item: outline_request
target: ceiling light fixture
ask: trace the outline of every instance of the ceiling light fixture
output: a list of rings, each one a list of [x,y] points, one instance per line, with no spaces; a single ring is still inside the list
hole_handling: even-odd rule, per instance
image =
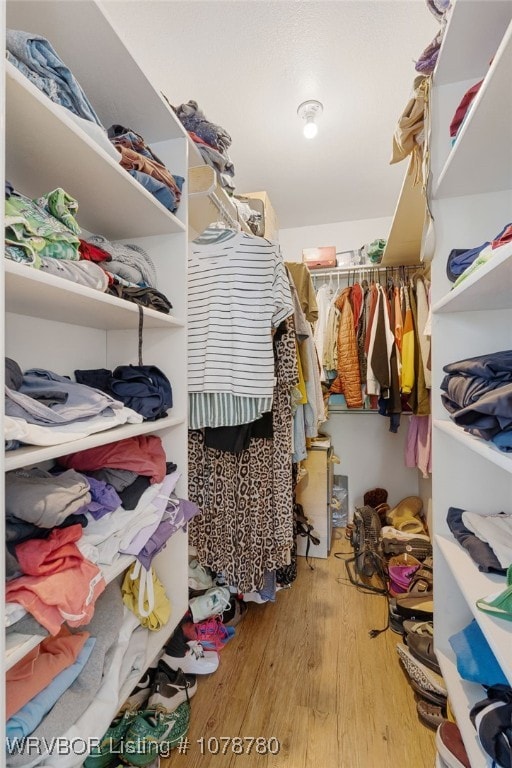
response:
[[[321,115],[323,111],[323,104],[316,100],[307,100],[299,105],[297,109],[297,113],[305,122],[303,129],[304,136],[309,139],[313,138],[317,135],[318,129],[316,122],[317,117]]]

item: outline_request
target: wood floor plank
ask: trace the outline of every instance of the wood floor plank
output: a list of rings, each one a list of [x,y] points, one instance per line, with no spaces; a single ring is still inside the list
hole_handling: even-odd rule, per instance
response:
[[[396,647],[400,637],[389,630],[371,639],[368,633],[371,628],[381,628],[386,623],[386,603],[383,597],[363,594],[347,582],[344,563],[332,556],[326,560],[314,560],[314,572],[308,568],[304,559],[299,557],[299,575],[292,588],[278,593],[276,603],[251,604],[233,639],[221,651],[221,663],[216,673],[199,679],[198,691],[193,699],[189,752],[185,755],[174,754],[160,763],[162,767],[217,768],[392,768],[409,763],[418,768],[433,768],[435,755],[434,734],[418,722],[413,692],[399,663]],[[279,753],[275,755],[248,754],[208,754],[207,739],[222,737],[274,737],[280,741]],[[335,541],[334,551],[348,551],[348,543]],[[198,739],[205,738],[205,754],[201,754]]]

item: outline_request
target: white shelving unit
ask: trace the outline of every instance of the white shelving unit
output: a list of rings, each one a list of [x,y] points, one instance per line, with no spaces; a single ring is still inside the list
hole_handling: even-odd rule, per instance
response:
[[[492,763],[480,745],[469,715],[472,705],[486,696],[483,687],[460,679],[448,638],[476,619],[508,680],[512,683],[512,625],[479,611],[475,601],[505,587],[505,577],[481,573],[463,548],[456,541],[445,522],[449,506],[481,512],[512,511],[512,458],[489,443],[473,436],[454,424],[441,403],[440,388],[446,364],[465,358],[512,348],[512,247],[502,247],[491,260],[453,290],[446,274],[446,263],[451,249],[468,248],[493,239],[509,220],[512,209],[512,144],[511,140],[512,94],[509,83],[512,60],[512,1],[456,0],[448,25],[433,80],[432,99],[432,206],[436,232],[436,252],[432,263],[433,339],[433,486],[435,593],[435,646],[453,708],[473,768],[482,768]],[[451,147],[449,124],[464,92],[479,79],[485,79],[455,145]]]
[[[7,62],[5,66],[6,92],[6,176],[19,191],[32,198],[60,186],[77,199],[79,206],[77,218],[85,236],[93,232],[114,240],[138,244],[148,252],[157,270],[159,288],[173,304],[172,316],[144,309],[143,362],[156,365],[170,378],[174,404],[167,417],[158,421],[124,425],[58,446],[26,446],[5,454],[4,471],[49,461],[62,455],[138,435],[153,433],[161,437],[168,460],[177,463],[181,476],[177,489],[178,495],[187,495],[186,277],[188,212],[187,185],[190,139],[168,105],[152,85],[117,34],[108,17],[108,4],[89,0],[73,3],[56,0],[11,0],[7,2],[7,27],[28,30],[46,36],[80,83],[105,127],[118,123],[141,134],[171,172],[186,178],[181,204],[175,216],[169,212],[117,163],[111,154],[60,106],[54,104]],[[43,367],[71,377],[76,369],[105,368],[137,363],[139,313],[136,305],[5,260],[1,267],[5,314],[5,354],[17,361],[22,368]],[[146,662],[153,660],[187,609],[187,535],[179,531],[153,562],[171,603],[171,618],[162,631],[149,633]],[[42,639],[26,637],[21,645],[6,655],[6,666],[10,666]],[[134,558],[123,557],[104,573],[108,581],[119,578]],[[97,724],[98,735],[106,730],[114,711]],[[84,757],[77,757],[76,765],[82,764]],[[120,691],[120,704],[127,691]]]

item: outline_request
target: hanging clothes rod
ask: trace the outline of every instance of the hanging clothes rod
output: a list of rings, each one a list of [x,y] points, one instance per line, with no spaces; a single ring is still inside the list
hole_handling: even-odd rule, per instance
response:
[[[415,265],[401,265],[385,266],[378,264],[374,265],[370,264],[348,266],[325,269],[309,269],[312,278],[326,276],[326,277],[363,272],[381,272],[390,274],[402,271],[416,271],[426,266],[420,263]]]
[[[224,222],[237,231],[240,227],[240,223],[236,220],[233,217],[226,208],[216,194],[215,191],[211,191],[208,196],[217,208]]]

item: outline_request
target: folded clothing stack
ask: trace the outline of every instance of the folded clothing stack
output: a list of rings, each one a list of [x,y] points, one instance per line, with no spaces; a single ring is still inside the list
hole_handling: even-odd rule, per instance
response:
[[[501,451],[512,452],[512,350],[506,350],[457,361],[442,368],[446,374],[441,384],[443,406],[448,410],[453,421],[467,431],[487,441],[492,441]]]
[[[493,257],[501,253],[500,249],[506,245],[512,243],[512,223],[508,223],[492,240],[470,249],[453,249],[448,256],[446,272],[449,280],[454,283],[453,289],[457,286],[470,275]]]
[[[171,174],[160,159],[153,152],[142,137],[134,131],[119,125],[112,125],[108,130],[109,139],[121,155],[121,165],[165,207],[174,214],[179,206],[184,181],[183,177]]]
[[[205,162],[216,170],[218,175],[221,186],[231,193],[234,191],[233,179],[235,170],[227,151],[233,141],[225,129],[209,121],[194,99],[187,102],[177,107],[172,107],[181,122],[198,148]]]

